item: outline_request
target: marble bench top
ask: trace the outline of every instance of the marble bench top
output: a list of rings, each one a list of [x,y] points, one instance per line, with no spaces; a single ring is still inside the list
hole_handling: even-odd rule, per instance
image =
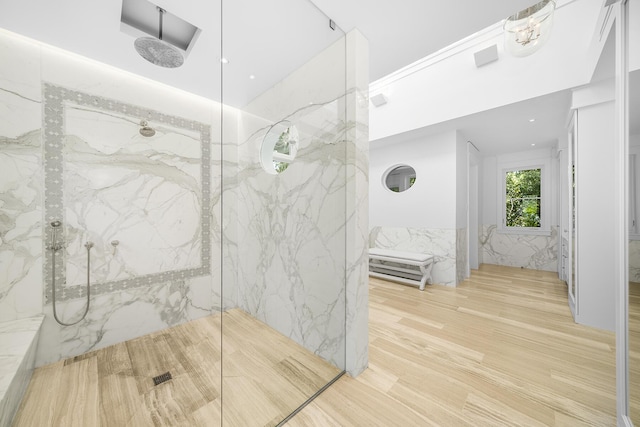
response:
[[[13,379],[19,369],[22,362],[38,332],[44,319],[43,315],[33,317],[4,322],[0,322],[0,401],[3,399],[10,386]]]

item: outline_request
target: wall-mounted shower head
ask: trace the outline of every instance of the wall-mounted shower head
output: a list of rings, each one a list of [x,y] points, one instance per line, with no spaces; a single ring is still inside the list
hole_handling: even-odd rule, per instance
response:
[[[61,225],[61,221],[57,220],[55,220],[50,223],[51,227],[56,228],[60,227]]]
[[[159,27],[158,38],[152,37],[141,37],[135,40],[134,45],[137,52],[145,59],[155,65],[167,68],[176,68],[181,66],[184,62],[184,57],[176,47],[162,40],[163,22],[163,16],[166,11],[160,7],[156,7],[159,13]]]
[[[139,131],[140,134],[145,137],[150,137],[154,136],[156,132],[153,128],[149,126],[147,121],[145,120],[141,120],[140,125],[141,127]]]

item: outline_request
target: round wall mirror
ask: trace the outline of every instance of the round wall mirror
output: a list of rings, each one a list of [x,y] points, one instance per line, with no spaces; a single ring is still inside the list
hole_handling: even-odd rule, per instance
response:
[[[299,136],[297,129],[291,122],[284,120],[271,126],[263,138],[261,145],[260,159],[262,167],[268,174],[278,174],[283,172],[294,161],[297,151]]]
[[[416,172],[414,168],[408,165],[398,165],[389,169],[383,177],[383,183],[386,188],[393,192],[402,192],[412,187],[416,180]]]

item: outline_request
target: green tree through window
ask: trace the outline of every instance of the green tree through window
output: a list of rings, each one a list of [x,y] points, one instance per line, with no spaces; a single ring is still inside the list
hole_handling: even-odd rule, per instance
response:
[[[512,170],[506,173],[506,191],[505,222],[507,227],[541,227],[540,221],[541,211],[541,169]]]

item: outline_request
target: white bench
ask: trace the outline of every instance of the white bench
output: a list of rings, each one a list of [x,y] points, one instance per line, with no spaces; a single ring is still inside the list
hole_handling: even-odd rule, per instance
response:
[[[424,290],[426,282],[431,283],[431,271],[433,266],[434,256],[427,254],[407,252],[388,249],[376,248],[369,248],[369,276],[392,280],[402,283],[418,286],[421,291]]]

